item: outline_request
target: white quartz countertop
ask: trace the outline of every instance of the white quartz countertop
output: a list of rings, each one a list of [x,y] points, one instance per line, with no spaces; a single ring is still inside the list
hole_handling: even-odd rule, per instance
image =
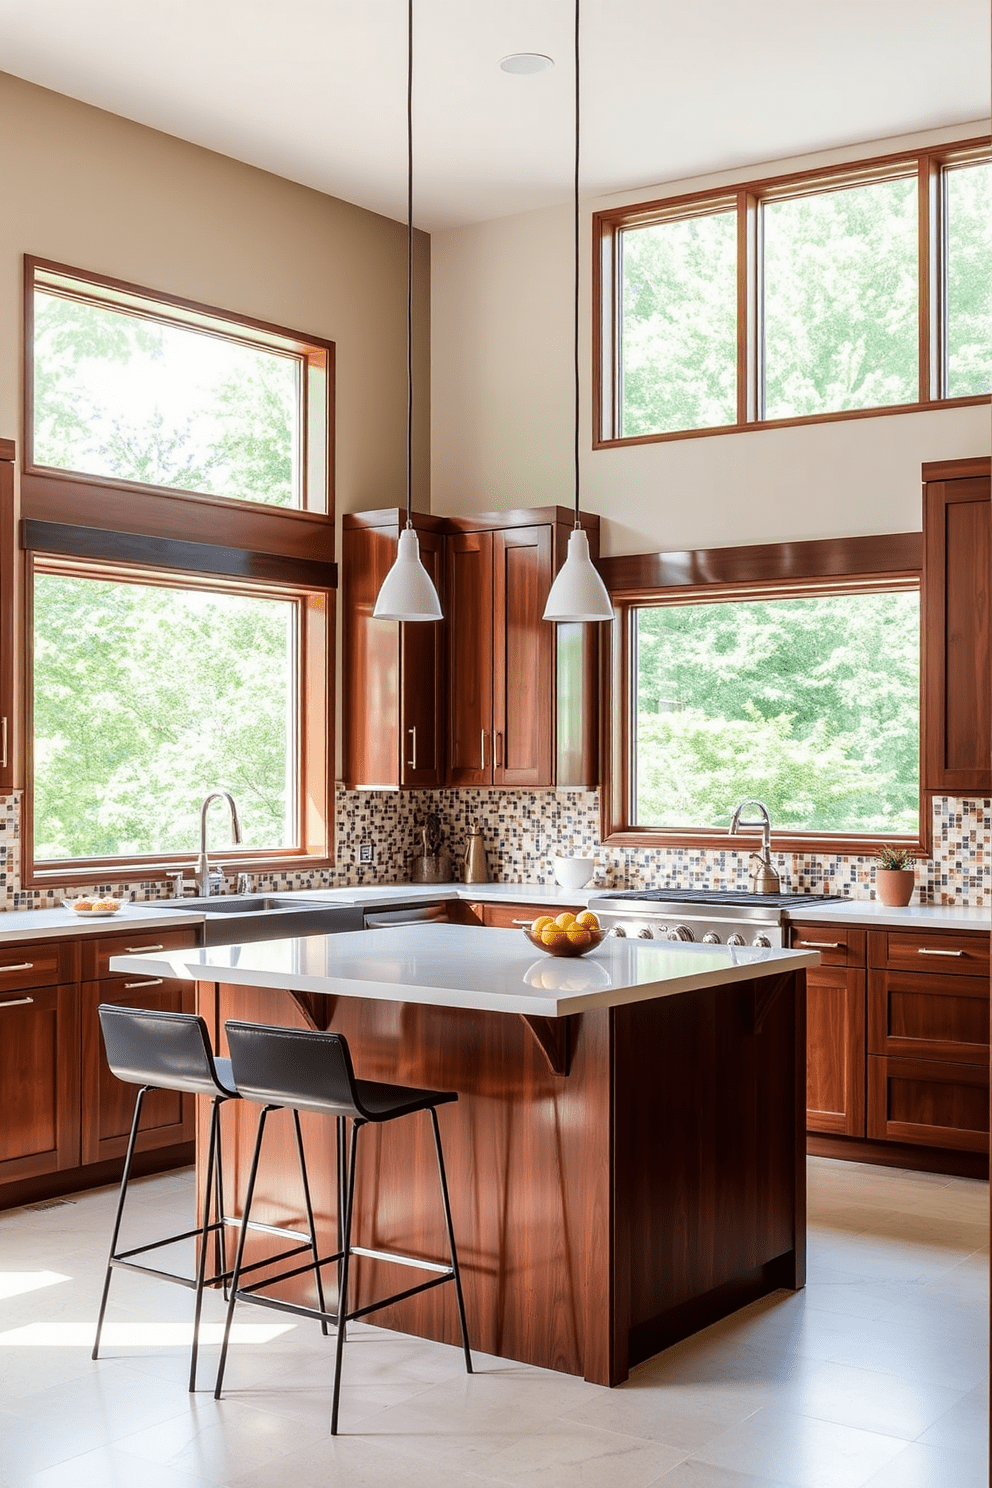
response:
[[[0,916],[0,944],[39,939],[56,939],[92,935],[107,935],[127,930],[129,926],[139,926],[143,929],[197,925],[203,923],[204,915],[200,910],[162,912],[153,902],[135,903],[125,902],[118,913],[105,917],[89,917],[64,908],[41,910],[7,911]]]
[[[887,907],[876,901],[843,900],[835,904],[812,906],[807,910],[798,904],[790,906],[788,914],[789,921],[805,923],[844,924],[877,929],[887,928],[943,930],[969,930],[992,933],[992,907],[978,907],[927,905],[912,905],[905,907]]]
[[[385,929],[111,958],[111,971],[313,993],[555,1017],[602,1007],[616,1006],[733,983],[818,964],[817,952],[642,942],[610,937],[582,958],[556,958],[533,949],[520,931],[433,924],[418,924]]]
[[[310,899],[316,902],[332,904],[388,907],[393,904],[431,903],[459,899],[470,902],[515,903],[567,907],[587,904],[591,898],[604,892],[603,888],[594,886],[576,890],[565,889],[559,886],[518,883],[492,883],[467,885],[458,881],[438,885],[414,884],[372,885],[285,892],[274,896],[288,900]]]

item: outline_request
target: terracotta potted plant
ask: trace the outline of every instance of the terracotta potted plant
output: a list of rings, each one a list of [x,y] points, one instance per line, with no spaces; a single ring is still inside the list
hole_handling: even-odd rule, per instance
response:
[[[908,848],[896,847],[884,847],[878,855],[875,882],[876,896],[879,902],[888,907],[903,907],[910,903],[915,887],[915,871],[912,865],[912,853]]]

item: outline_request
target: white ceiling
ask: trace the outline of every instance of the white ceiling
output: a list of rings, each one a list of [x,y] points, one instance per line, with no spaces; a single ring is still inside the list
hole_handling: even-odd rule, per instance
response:
[[[587,194],[601,195],[826,148],[973,120],[989,113],[989,0],[585,0],[583,8],[583,182]],[[0,0],[0,63],[10,73],[393,217],[405,216],[405,0]],[[431,230],[515,213],[565,199],[571,187],[571,0],[416,0],[416,86],[417,224]],[[510,76],[498,69],[499,58],[518,49],[548,53],[557,65],[535,76]]]

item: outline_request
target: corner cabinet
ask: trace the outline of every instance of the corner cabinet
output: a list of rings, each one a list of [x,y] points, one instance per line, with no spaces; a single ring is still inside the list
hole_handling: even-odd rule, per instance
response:
[[[541,618],[552,582],[565,557],[573,515],[560,507],[463,517],[415,517],[423,559],[438,587],[446,617],[439,626],[372,620],[376,592],[394,557],[402,512],[357,513],[344,518],[343,608],[345,781],[351,787],[491,786],[513,788],[593,787],[599,784],[599,626],[582,624],[553,626]],[[598,556],[598,518],[583,517],[593,556]]]
[[[922,606],[923,623],[922,786],[927,792],[967,795],[992,793],[992,700],[990,696],[992,600],[992,504],[990,500],[990,462],[987,457],[923,465],[924,560]]]

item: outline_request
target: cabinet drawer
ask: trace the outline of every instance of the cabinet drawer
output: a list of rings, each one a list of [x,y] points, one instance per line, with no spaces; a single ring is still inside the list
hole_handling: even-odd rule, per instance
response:
[[[980,977],[925,975],[915,972],[871,970],[869,980],[868,1048],[871,1054],[944,1060],[989,1065],[990,996],[988,980]]]
[[[990,940],[988,934],[975,932],[880,930],[869,934],[869,965],[876,968],[955,975],[989,976],[990,958]]]
[[[198,944],[198,929],[194,925],[173,930],[168,928],[152,928],[144,931],[140,926],[135,926],[126,933],[112,937],[102,937],[92,942],[83,944],[83,980],[101,980],[109,976],[109,962],[111,957],[124,954],[186,948]]]
[[[492,928],[518,928],[529,927],[537,917],[548,913],[554,917],[567,911],[565,906],[554,906],[522,904],[486,903],[481,905],[483,925]],[[584,906],[572,906],[569,911],[576,915],[583,911]]]
[[[890,1140],[940,1148],[988,1153],[989,1149],[989,1073],[987,1067],[938,1061],[868,1055],[868,1138]]]
[[[861,967],[865,966],[866,950],[866,931],[842,926],[797,923],[791,926],[791,946],[795,949],[811,949],[819,952],[822,965]]]
[[[72,942],[36,942],[0,948],[0,997],[9,992],[24,988],[49,986],[72,981]]]

